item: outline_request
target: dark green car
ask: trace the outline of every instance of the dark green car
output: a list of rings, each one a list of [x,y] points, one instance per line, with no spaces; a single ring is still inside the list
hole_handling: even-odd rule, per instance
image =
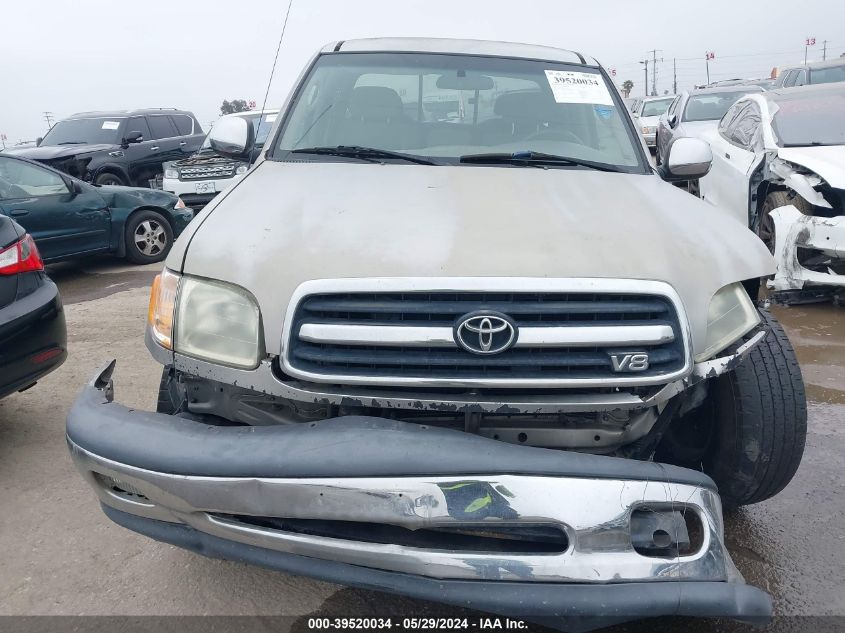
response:
[[[34,238],[44,261],[51,262],[97,253],[113,253],[139,264],[158,262],[166,257],[174,241],[193,217],[193,211],[186,207],[178,196],[158,190],[118,186],[99,186],[83,182],[37,162],[14,156],[0,155],[0,213],[13,218]]]

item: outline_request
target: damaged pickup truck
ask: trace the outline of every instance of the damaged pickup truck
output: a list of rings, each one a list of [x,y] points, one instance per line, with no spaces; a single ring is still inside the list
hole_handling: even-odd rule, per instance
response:
[[[714,155],[712,170],[700,183],[701,198],[733,213],[755,231],[775,256],[777,272],[767,285],[776,291],[826,288],[839,291],[845,286],[845,83],[835,83],[791,88],[750,95],[738,101],[726,114],[715,131],[708,136]]]
[[[463,40],[377,39],[331,43],[314,57],[282,111],[253,170],[215,199],[177,241],[152,289],[146,344],[163,368],[156,413],[129,409],[113,401],[113,360],[85,388],[67,417],[67,440],[74,460],[112,521],[140,533],[202,553],[342,583],[582,629],[640,617],[674,614],[764,619],[772,613],[769,595],[744,583],[724,546],[722,508],[764,501],[786,487],[801,460],[807,427],[804,388],[794,352],[778,322],[754,303],[760,277],[774,272],[774,261],[762,242],[739,221],[663,181],[703,177],[711,165],[710,147],[696,138],[674,141],[658,174],[651,168],[637,130],[607,74],[596,61],[570,51],[526,45]],[[209,142],[221,155],[240,156],[251,141],[248,123],[234,116],[215,124]]]

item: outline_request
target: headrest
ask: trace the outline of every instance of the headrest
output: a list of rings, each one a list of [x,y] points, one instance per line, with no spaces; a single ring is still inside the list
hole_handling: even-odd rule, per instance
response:
[[[494,113],[499,116],[509,118],[518,118],[541,119],[549,113],[551,104],[548,96],[538,91],[521,91],[517,92],[504,93],[497,98],[494,105]]]
[[[395,90],[381,86],[362,86],[354,89],[351,95],[348,109],[350,116],[371,119],[385,120],[400,117],[403,113],[403,104],[399,95]]]

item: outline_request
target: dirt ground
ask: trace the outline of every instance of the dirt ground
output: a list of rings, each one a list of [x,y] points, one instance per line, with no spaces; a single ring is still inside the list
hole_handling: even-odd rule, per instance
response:
[[[387,607],[417,616],[429,606],[407,599],[347,588],[234,563],[209,559],[147,539],[110,523],[102,514],[94,495],[73,467],[64,442],[64,417],[79,389],[105,361],[116,357],[115,399],[133,407],[154,408],[160,369],[144,348],[143,336],[149,285],[159,266],[130,267],[116,260],[104,259],[91,263],[53,266],[49,272],[60,286],[66,305],[70,355],[68,361],[34,388],[0,402],[0,615],[375,615]],[[779,616],[845,615],[845,427],[845,309],[826,304],[774,309],[797,348],[810,398],[809,434],[805,456],[794,482],[776,498],[729,515],[726,519],[727,540],[735,562],[748,581],[772,593]],[[732,630],[740,626],[725,622],[666,620],[625,626],[625,630]],[[794,631],[796,619],[780,618],[772,628]]]

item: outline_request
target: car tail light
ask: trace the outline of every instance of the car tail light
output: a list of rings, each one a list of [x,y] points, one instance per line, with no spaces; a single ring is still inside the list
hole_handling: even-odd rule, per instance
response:
[[[44,266],[34,241],[30,235],[25,235],[22,239],[0,252],[0,275],[10,275],[24,272],[44,270]]]

